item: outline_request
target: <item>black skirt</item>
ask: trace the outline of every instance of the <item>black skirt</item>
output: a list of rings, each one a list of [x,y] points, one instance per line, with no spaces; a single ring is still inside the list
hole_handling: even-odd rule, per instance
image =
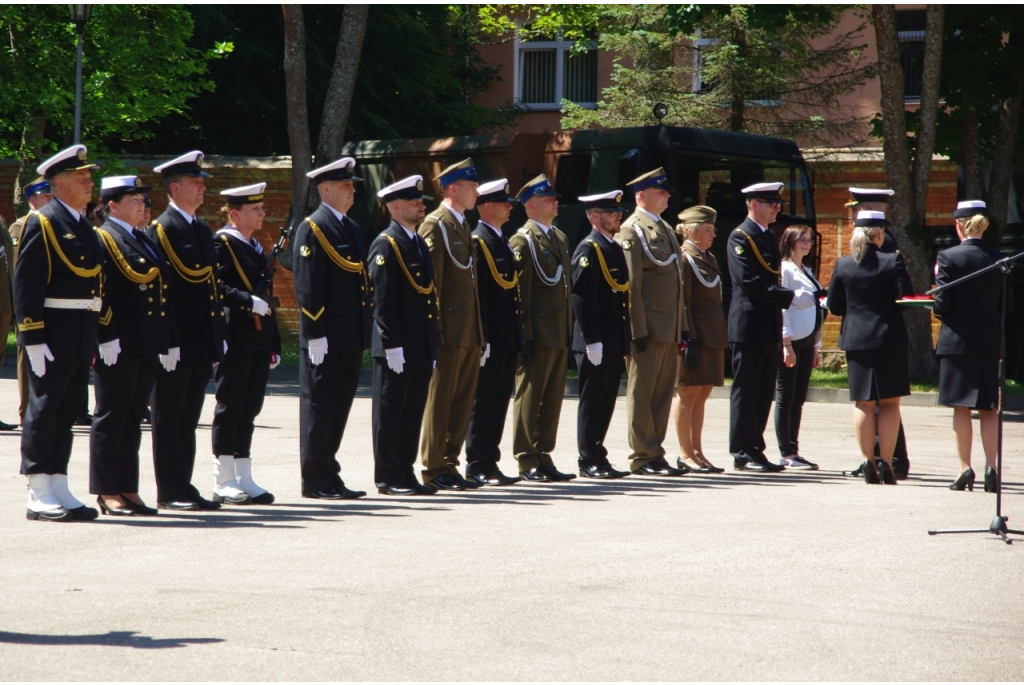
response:
[[[940,366],[938,404],[945,406],[960,407],[982,410],[992,410],[998,407],[998,377],[999,359],[997,355],[975,355],[964,354],[939,356]]]
[[[850,401],[872,401],[910,395],[909,370],[909,355],[907,346],[890,348],[846,351],[848,373]]]

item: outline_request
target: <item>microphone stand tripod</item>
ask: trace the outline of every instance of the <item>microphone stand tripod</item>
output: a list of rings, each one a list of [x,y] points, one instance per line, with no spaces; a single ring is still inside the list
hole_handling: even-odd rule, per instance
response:
[[[1005,400],[1005,370],[1007,302],[1009,275],[1013,267],[1013,262],[1024,257],[1024,252],[1010,257],[1001,259],[989,266],[928,291],[928,296],[997,269],[1002,270],[1002,287],[999,374],[999,387],[997,417],[997,456],[996,515],[987,528],[981,529],[964,529],[928,530],[929,535],[969,533],[990,533],[998,536],[1007,544],[1013,544],[1007,534],[1024,535],[1024,531],[1008,529],[1007,524],[1008,517],[1002,515],[1001,508],[1002,489],[1003,423],[1003,415]]]

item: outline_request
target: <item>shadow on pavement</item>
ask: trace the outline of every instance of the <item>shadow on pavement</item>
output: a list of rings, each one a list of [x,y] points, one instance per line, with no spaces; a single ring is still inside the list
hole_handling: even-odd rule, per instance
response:
[[[139,634],[135,631],[111,631],[105,634],[79,635],[48,635],[0,631],[0,643],[52,646],[65,645],[91,645],[135,648],[140,649],[161,649],[186,647],[191,644],[206,644],[224,642],[222,638],[154,638]]]

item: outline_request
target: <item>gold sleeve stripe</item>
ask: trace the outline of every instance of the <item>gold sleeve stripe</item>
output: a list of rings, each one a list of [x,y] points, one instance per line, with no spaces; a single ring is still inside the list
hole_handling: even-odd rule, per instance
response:
[[[18,328],[19,332],[33,331],[42,329],[46,326],[44,321],[35,322],[30,318],[26,317],[23,322],[18,324]]]
[[[320,310],[314,315],[310,313],[307,309],[301,307],[301,312],[305,315],[309,317],[313,321],[317,321],[321,317],[325,310],[325,306],[322,306]]]
[[[247,277],[230,245],[229,239],[227,235],[221,235],[221,239],[229,253],[236,269],[248,291],[253,294],[254,289]]]
[[[110,324],[112,317],[112,308],[109,308],[106,314],[99,319],[99,323],[104,326],[108,326]]]

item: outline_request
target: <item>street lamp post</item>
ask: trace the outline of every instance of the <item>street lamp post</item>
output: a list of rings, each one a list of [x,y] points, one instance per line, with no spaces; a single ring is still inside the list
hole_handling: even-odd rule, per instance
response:
[[[91,13],[91,4],[82,4],[80,5],[71,5],[71,14],[77,29],[77,49],[76,82],[75,116],[74,131],[74,144],[80,144],[81,138],[82,79],[84,24],[89,20]]]

